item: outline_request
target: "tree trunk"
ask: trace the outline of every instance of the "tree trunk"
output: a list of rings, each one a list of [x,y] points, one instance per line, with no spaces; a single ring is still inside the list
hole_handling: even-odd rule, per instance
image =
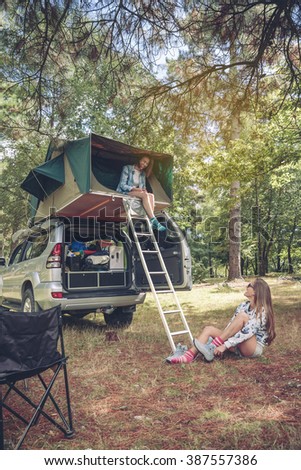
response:
[[[260,230],[261,224],[261,211],[259,206],[257,204],[257,246],[258,260],[257,275],[258,273],[260,277],[265,275],[264,268],[264,264],[263,247],[264,243],[262,243],[261,232],[261,228]]]
[[[277,272],[281,272],[281,258],[279,250],[278,249],[277,256],[277,266],[276,270]]]
[[[245,273],[245,268],[246,264],[244,259],[241,257],[241,275],[243,276]]]
[[[295,233],[297,226],[297,215],[294,219],[294,221],[291,233],[289,240],[287,249],[288,267],[288,273],[291,274],[294,272],[293,263],[292,265],[291,249],[293,242]]]
[[[261,235],[261,210],[259,204],[259,193],[257,179],[256,177],[255,183],[255,187],[256,205],[252,210],[252,221],[255,233],[256,233],[257,237],[256,270],[255,274],[259,274],[261,276],[265,275],[264,271],[263,258],[263,249]]]
[[[232,280],[241,278],[241,211],[240,188],[240,182],[236,180],[232,182],[230,190],[230,202],[231,206],[229,216],[229,269],[228,280]],[[240,138],[241,132],[241,125],[240,116],[241,112],[240,105],[237,95],[238,86],[237,85],[239,71],[234,67],[230,72],[229,77],[231,81],[232,109],[230,127],[230,138],[228,143],[228,147],[236,140]],[[230,52],[230,61],[234,63],[237,59],[237,46],[234,34],[230,42],[229,54]]]
[[[268,245],[265,239],[264,240],[262,244],[262,250],[261,263],[259,273],[260,276],[264,276],[267,274],[268,270]]]
[[[289,244],[287,253],[288,263],[288,274],[293,274],[294,270],[292,262],[291,251],[291,244],[290,246]]]
[[[232,206],[230,210],[229,231],[229,271],[228,280],[233,280],[237,278],[241,278],[241,208],[239,191],[240,189],[240,183],[236,181],[232,183],[230,192],[230,196],[232,201]]]
[[[208,246],[208,257],[209,273],[209,277],[212,278],[214,277],[214,273],[212,263],[212,257],[211,244],[209,241]]]
[[[230,193],[231,205],[229,217],[229,269],[228,280],[233,280],[241,277],[241,211],[240,188],[240,181],[234,181],[231,186]],[[236,108],[232,115],[231,130],[231,138],[230,143],[239,138],[241,130],[240,115],[239,108]]]

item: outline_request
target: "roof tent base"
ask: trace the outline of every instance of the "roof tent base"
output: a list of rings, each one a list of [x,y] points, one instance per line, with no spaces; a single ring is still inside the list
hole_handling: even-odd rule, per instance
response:
[[[69,202],[66,206],[58,208],[54,207],[48,207],[48,210],[42,213],[38,210],[34,220],[36,224],[40,219],[44,219],[53,216],[72,218],[72,217],[91,218],[95,218],[99,220],[110,222],[121,221],[126,221],[126,217],[123,200],[129,198],[126,196],[117,196],[110,194],[101,194],[92,192],[84,194]],[[169,204],[160,202],[155,205],[155,212],[159,212],[167,208]]]

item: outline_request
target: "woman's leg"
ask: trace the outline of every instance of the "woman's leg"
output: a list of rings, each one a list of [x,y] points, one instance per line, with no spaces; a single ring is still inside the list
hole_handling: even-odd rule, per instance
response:
[[[249,319],[248,315],[242,312],[237,315],[232,322],[227,325],[225,329],[221,330],[213,326],[206,326],[201,333],[197,338],[198,341],[203,344],[206,344],[210,336],[214,338],[219,337],[224,341],[233,336],[242,329]]]
[[[214,356],[221,356],[226,349],[227,349],[223,343],[230,338],[235,336],[248,323],[249,319],[248,314],[241,312],[228,324],[224,330],[219,330],[213,327],[207,327],[200,336],[194,342],[197,350],[203,354],[208,361],[213,360]],[[239,348],[243,356],[251,356],[254,354],[256,347],[256,337],[252,336],[238,345]],[[208,334],[215,338],[209,347],[206,343],[208,339]]]
[[[168,361],[169,362],[173,364],[180,363],[191,363],[194,359],[198,353],[198,350],[193,346],[181,356],[175,357]],[[222,330],[212,326],[206,326],[203,330],[198,337],[198,340],[203,343],[206,344],[210,336],[214,338],[217,336],[221,335]]]
[[[257,343],[257,341],[255,335],[252,336],[252,337],[245,341],[239,344],[238,347],[240,351],[243,356],[248,357],[253,356],[254,353],[256,349]]]
[[[213,326],[206,326],[197,338],[200,343],[206,344],[210,336],[214,338],[218,336],[221,336],[222,332],[223,331]]]
[[[207,344],[208,341],[210,337],[215,338],[218,336],[220,336],[222,332],[223,331],[213,326],[206,326],[202,331],[197,338],[198,341],[203,344]],[[195,354],[199,353],[198,352],[198,350],[193,346],[191,349],[191,351]]]
[[[236,316],[232,322],[227,325],[227,326],[219,336],[224,341],[230,338],[240,331],[249,321],[249,317],[246,313],[242,312]],[[244,341],[238,345],[240,351],[243,356],[252,356],[255,351],[257,343],[255,335],[252,336],[252,337]]]
[[[152,213],[154,213],[155,201],[154,194],[152,193],[145,193],[148,195],[149,203],[149,204],[151,208]]]
[[[140,191],[132,190],[129,194],[130,196],[135,197],[136,197],[142,200],[142,203],[145,210],[149,218],[154,218],[154,198],[153,194],[149,193],[145,191]]]
[[[226,327],[221,333],[219,336],[224,341],[233,336],[241,330],[246,324],[249,320],[249,316],[245,313],[241,312],[237,314],[237,315]]]
[[[151,222],[152,227],[158,230],[159,231],[165,231],[166,227],[163,225],[159,223],[154,214],[154,209],[155,201],[154,196],[152,193],[148,193],[147,191],[132,190],[128,195],[136,197],[142,200],[142,203],[147,215],[149,218]]]

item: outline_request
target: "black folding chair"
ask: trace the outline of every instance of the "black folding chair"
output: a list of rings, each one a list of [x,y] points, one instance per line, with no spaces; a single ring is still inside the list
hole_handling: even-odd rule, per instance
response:
[[[4,449],[4,428],[3,411],[7,410],[25,425],[25,430],[14,449],[19,449],[32,426],[37,424],[38,419],[42,416],[64,433],[64,437],[72,437],[74,433],[72,422],[72,416],[67,371],[67,358],[65,354],[62,327],[61,307],[56,307],[45,311],[28,313],[22,312],[12,312],[0,306],[0,449]],[[38,378],[40,399],[32,398],[31,390],[27,391],[23,384],[31,377]],[[27,406],[18,407],[15,393],[21,398],[21,405],[25,401]],[[63,378],[63,386],[56,380],[60,374]],[[51,412],[44,409],[47,401],[47,407],[51,406]],[[64,389],[63,393],[58,393],[59,385]],[[57,398],[52,394],[55,388]]]

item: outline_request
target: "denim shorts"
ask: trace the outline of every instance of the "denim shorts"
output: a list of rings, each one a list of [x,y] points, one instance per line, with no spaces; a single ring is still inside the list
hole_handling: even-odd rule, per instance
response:
[[[249,356],[252,358],[258,357],[262,355],[263,354],[264,346],[262,343],[257,342],[256,345],[255,351],[254,351],[253,355]]]
[[[256,346],[254,353],[250,356],[245,356],[242,354],[241,353],[237,345],[236,349],[235,347],[234,353],[240,357],[254,358],[259,357],[263,354],[264,346],[262,343],[258,342],[257,341]]]

